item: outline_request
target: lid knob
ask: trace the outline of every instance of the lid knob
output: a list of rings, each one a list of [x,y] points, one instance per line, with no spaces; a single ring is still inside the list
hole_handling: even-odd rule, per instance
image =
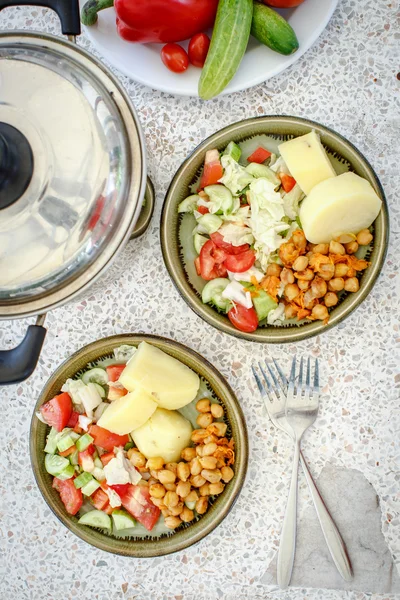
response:
[[[27,188],[32,178],[34,163],[31,147],[26,137],[16,128],[4,122],[0,122],[0,210],[5,208],[11,205],[21,197]]]

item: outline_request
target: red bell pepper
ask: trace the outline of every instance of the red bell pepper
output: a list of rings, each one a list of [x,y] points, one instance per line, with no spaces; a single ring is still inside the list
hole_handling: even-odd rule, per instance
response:
[[[207,29],[213,25],[219,0],[90,0],[84,5],[81,15],[81,19],[84,24],[89,26],[96,23],[98,11],[114,5],[116,13],[117,30],[120,36],[127,41],[144,43],[159,42],[163,43],[180,41],[190,38],[194,35]]]

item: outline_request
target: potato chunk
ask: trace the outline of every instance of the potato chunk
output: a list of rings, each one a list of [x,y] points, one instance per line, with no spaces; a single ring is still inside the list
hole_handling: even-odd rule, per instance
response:
[[[153,396],[143,389],[140,388],[112,402],[108,408],[104,411],[97,424],[102,427],[114,433],[121,435],[129,433],[133,430],[143,425],[155,411],[158,406]]]

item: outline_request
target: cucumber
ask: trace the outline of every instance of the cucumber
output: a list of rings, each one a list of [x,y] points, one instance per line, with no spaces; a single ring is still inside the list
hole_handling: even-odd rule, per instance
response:
[[[77,433],[73,431],[72,430],[69,434],[69,436],[74,442],[74,443],[80,438],[80,434]]]
[[[129,514],[126,511],[117,509],[112,512],[112,518],[114,525],[115,529],[118,531],[130,528],[136,526],[136,520]]]
[[[86,472],[84,472],[74,479],[74,485],[76,489],[79,489],[83,487],[93,480],[93,478],[91,474]]]
[[[223,153],[223,155],[228,155],[232,157],[236,162],[239,162],[242,153],[241,149],[235,142],[231,141],[228,145]]]
[[[100,481],[104,481],[106,478],[103,469],[95,466],[92,472],[91,473],[96,480]]]
[[[94,438],[87,433],[82,436],[76,441],[76,447],[79,452],[81,452],[85,450],[93,443],[94,439]]]
[[[78,459],[79,451],[77,450],[75,450],[75,452],[68,456],[70,462],[72,466],[78,465]]]
[[[201,226],[202,230],[209,234],[216,232],[221,226],[223,222],[221,218],[214,214],[207,213],[198,219],[198,224]]]
[[[100,458],[99,457],[95,457],[97,458],[94,458],[94,466],[98,468],[103,469],[103,464]]]
[[[214,184],[204,188],[205,193],[209,196],[211,202],[220,208],[216,211],[218,215],[219,214],[227,214],[232,212],[233,206],[233,197],[231,191],[226,187],[222,185]]]
[[[100,483],[94,479],[92,479],[85,485],[81,487],[82,494],[86,496],[90,496],[100,487]]]
[[[285,55],[289,55],[297,51],[299,44],[295,32],[288,22],[279,14],[267,6],[258,2],[254,2],[253,16],[251,27],[251,34],[261,43],[267,46],[278,53]]]
[[[57,476],[65,469],[70,465],[70,464],[67,458],[57,455],[50,454],[46,454],[45,459],[45,469],[50,475]]]
[[[184,199],[178,206],[178,213],[193,213],[197,205],[200,198],[197,194],[193,194]]]
[[[93,382],[93,384],[97,390],[99,394],[102,399],[105,399],[107,394],[105,388],[101,385],[95,382]]]
[[[57,444],[57,448],[59,452],[63,452],[68,449],[72,446],[74,445],[74,441],[70,435],[65,435],[58,440]]]
[[[75,473],[75,469],[73,465],[69,464],[62,472],[57,475],[57,478],[61,480],[63,480],[70,479]]]
[[[202,293],[202,301],[206,304],[210,303],[222,310],[228,311],[231,306],[231,301],[222,297],[222,293],[227,286],[231,282],[226,278],[217,278],[208,282],[204,287]]]
[[[281,185],[281,181],[274,172],[268,166],[261,164],[255,163],[251,163],[246,166],[246,171],[250,173],[253,177],[258,178],[265,178],[275,185],[276,188]]]
[[[45,444],[44,452],[51,454],[55,454],[55,453],[57,449],[57,443],[60,437],[58,432],[57,431],[54,427],[52,427],[47,437],[46,446]]]
[[[103,529],[107,529],[111,530],[111,520],[109,516],[105,512],[98,510],[93,510],[86,513],[79,519],[78,523],[86,525]]]
[[[199,255],[202,247],[208,240],[209,239],[195,232],[193,240],[194,248],[197,254]]]
[[[245,53],[250,33],[253,11],[253,0],[219,0],[218,8],[213,30],[211,42],[204,67],[201,74],[198,91],[201,98],[207,100],[217,95],[223,90],[233,77],[237,70]]]
[[[106,370],[100,367],[96,367],[91,369],[87,371],[82,375],[81,379],[85,384],[92,383],[98,384],[101,386],[108,384],[108,378]]]
[[[267,317],[269,312],[277,308],[278,304],[270,295],[263,290],[257,289],[258,296],[253,296],[252,299],[255,310],[256,310],[259,321],[261,321]]]

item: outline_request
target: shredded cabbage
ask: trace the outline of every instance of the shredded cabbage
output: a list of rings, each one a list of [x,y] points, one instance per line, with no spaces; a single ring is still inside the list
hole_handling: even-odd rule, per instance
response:
[[[138,349],[134,346],[124,344],[114,349],[113,353],[116,360],[121,363],[127,363],[132,357],[136,351]]]
[[[229,222],[225,222],[218,231],[222,235],[225,242],[233,245],[234,246],[240,246],[244,244],[253,244],[254,240],[253,234],[251,229],[247,226],[235,223]]]
[[[277,308],[270,311],[267,316],[267,322],[270,326],[271,325],[275,323],[281,323],[284,321],[285,317],[285,306],[283,303],[279,303],[278,307]]]
[[[229,155],[223,155],[221,158],[221,163],[224,170],[224,176],[218,181],[229,189],[233,195],[238,195],[245,187],[251,183],[254,179],[245,169],[245,168],[238,163]]]
[[[299,214],[299,204],[302,199],[304,195],[299,185],[297,183],[291,191],[283,195],[283,201],[284,209],[286,216],[294,221]]]

